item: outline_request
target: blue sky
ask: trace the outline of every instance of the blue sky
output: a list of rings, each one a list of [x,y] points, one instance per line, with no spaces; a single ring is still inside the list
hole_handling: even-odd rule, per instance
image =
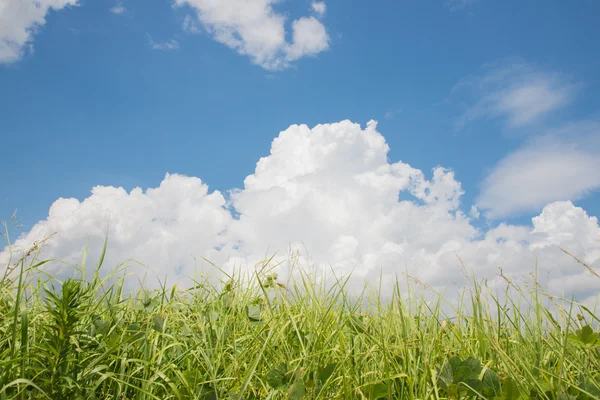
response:
[[[389,146],[388,162],[404,162],[433,180],[433,167],[441,166],[453,171],[464,192],[458,207],[466,216],[476,204],[482,215],[469,223],[483,234],[502,223],[527,227],[548,203],[570,200],[591,218],[600,214],[600,176],[592,173],[598,166],[600,129],[600,54],[598,50],[600,4],[596,1],[495,1],[489,0],[352,2],[337,0],[315,3],[291,0],[252,2],[228,0],[213,8],[205,0],[93,2],[88,0],[42,0],[39,7],[17,9],[18,0],[9,0],[0,17],[0,128],[3,152],[4,189],[0,195],[0,219],[8,219],[16,208],[25,233],[47,218],[50,206],[59,198],[87,199],[93,186],[122,187],[127,191],[159,187],[167,172],[196,177],[229,200],[229,189],[244,188],[244,180],[255,172],[259,158],[269,156],[272,140],[295,123],[313,126],[349,120],[365,128],[369,119],[378,121],[377,128]],[[427,201],[411,192],[399,197],[424,205]],[[597,256],[595,238],[588,250],[593,263]]]

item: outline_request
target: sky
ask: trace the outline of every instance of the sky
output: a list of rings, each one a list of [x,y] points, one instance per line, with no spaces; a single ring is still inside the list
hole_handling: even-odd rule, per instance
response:
[[[0,195],[0,220],[7,220],[14,249],[23,250],[55,231],[41,254],[77,265],[87,241],[96,256],[108,229],[107,271],[130,257],[142,263],[131,267],[136,274],[150,273],[177,282],[193,274],[203,256],[226,269],[242,264],[251,266],[275,252],[282,260],[298,251],[302,263],[343,273],[352,270],[357,284],[408,272],[434,287],[465,283],[460,263],[477,275],[499,284],[498,266],[511,276],[527,274],[537,265],[548,277],[548,288],[558,293],[573,293],[587,302],[597,298],[600,280],[591,279],[592,273],[559,250],[563,247],[597,270],[600,266],[600,57],[598,49],[600,2],[588,0],[574,2],[466,0],[415,1],[167,0],[149,1],[31,0],[0,0],[0,131],[3,186]],[[0,244],[0,266],[11,262],[6,242]],[[52,271],[66,271],[59,264],[47,266]]]

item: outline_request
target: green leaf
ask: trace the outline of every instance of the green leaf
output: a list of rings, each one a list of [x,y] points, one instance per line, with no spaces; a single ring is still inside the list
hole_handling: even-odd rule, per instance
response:
[[[499,395],[501,391],[501,384],[497,374],[493,370],[487,369],[483,376],[482,382],[485,389],[495,397]]]
[[[318,374],[319,380],[323,383],[325,383],[330,377],[337,366],[337,363],[330,363],[326,365],[328,366],[318,368]]]
[[[519,400],[521,396],[520,393],[518,386],[516,384],[513,379],[509,378],[504,381],[502,385],[503,389],[503,393],[506,400]]]
[[[200,385],[199,394],[199,398],[202,400],[216,400],[218,399],[217,395],[212,387],[208,386],[210,385],[202,384],[204,385]]]
[[[481,392],[483,388],[483,382],[475,378],[469,378],[462,381],[462,383],[466,389],[477,392]]]
[[[145,307],[142,303],[141,301],[135,301],[131,306],[130,308],[133,310],[137,311],[141,311],[145,309]]]
[[[468,358],[461,362],[461,363],[457,370],[453,370],[455,382],[464,381],[468,379],[477,379],[482,370],[481,363],[479,360],[472,357],[468,357]]]
[[[577,400],[577,398],[578,397],[565,394],[559,394],[558,396],[558,400]]]
[[[576,330],[576,334],[583,344],[589,347],[596,347],[600,346],[598,342],[599,338],[599,334],[593,331],[589,324],[580,329]]]
[[[377,383],[375,384],[371,384],[366,386],[364,392],[367,398],[373,400],[381,399],[387,397],[388,393],[388,387],[386,383]]]
[[[251,304],[247,306],[246,307],[246,311],[248,318],[252,321],[261,321],[261,308],[260,304]]]
[[[159,332],[163,332],[163,331],[165,324],[164,318],[160,315],[155,315],[153,318],[153,329]]]
[[[347,321],[347,324],[352,331],[357,334],[360,334],[365,333],[366,329],[362,317],[351,316]]]
[[[450,365],[453,375],[457,372],[461,364],[461,361],[459,357],[455,356],[454,356],[450,358],[448,362]]]
[[[294,400],[298,400],[302,398],[304,396],[305,392],[305,385],[301,375],[298,371],[297,376],[295,382],[291,385],[288,391],[288,395],[289,399]]]
[[[287,379],[285,375],[287,371],[287,367],[285,365],[281,365],[272,369],[267,373],[266,380],[269,385],[273,388],[277,390],[281,390],[285,388],[287,381]]]
[[[212,311],[210,311],[208,315],[209,319],[210,322],[212,323],[216,322],[219,318],[220,317],[219,313]]]
[[[579,386],[580,388],[593,396],[594,397],[591,397],[587,394],[583,394],[582,397],[583,399],[600,398],[600,387],[599,383],[595,384],[588,379],[583,379],[582,377],[582,380]]]
[[[108,323],[103,321],[102,321],[100,317],[96,316],[93,322],[96,333],[103,334],[105,333],[108,327]]]
[[[437,383],[442,389],[447,390],[448,388],[454,381],[452,369],[450,362],[444,362],[441,368],[438,368],[437,375]]]

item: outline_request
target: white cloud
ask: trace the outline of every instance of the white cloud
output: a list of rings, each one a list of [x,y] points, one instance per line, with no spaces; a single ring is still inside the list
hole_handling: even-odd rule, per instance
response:
[[[389,110],[384,113],[384,119],[388,120],[392,120],[396,118],[402,111],[402,109],[401,108],[397,108],[395,109]]]
[[[268,70],[279,70],[288,67],[290,63],[303,57],[313,55],[328,49],[330,40],[326,30],[322,23],[312,17],[303,17],[292,21],[292,35],[293,39],[291,43],[286,41],[285,16],[281,13],[276,12],[273,7],[279,0],[259,0],[255,1],[237,0],[174,0],[177,6],[190,5],[196,12],[198,21],[215,40],[235,50],[241,54],[249,56],[252,62]]]
[[[485,232],[479,231],[459,208],[463,191],[453,172],[440,167],[434,168],[431,177],[403,162],[390,162],[387,158],[389,147],[372,120],[365,128],[348,121],[311,127],[293,124],[272,141],[270,154],[257,162],[255,172],[245,179],[243,188],[229,193],[229,201],[218,191],[211,191],[199,178],[168,174],[159,187],[143,191],[137,188],[128,193],[119,187],[96,187],[86,200],[59,199],[50,207],[49,215],[16,241],[15,245],[23,250],[47,233],[58,232],[43,251],[42,258],[53,257],[77,263],[86,241],[90,237],[90,260],[97,258],[110,215],[109,243],[106,264],[107,270],[131,257],[147,266],[130,265],[137,277],[148,271],[150,277],[167,278],[170,285],[182,276],[192,276],[204,257],[227,270],[254,264],[277,252],[276,262],[288,259],[288,251],[299,251],[298,263],[321,273],[332,267],[338,274],[355,269],[349,290],[361,288],[365,282],[375,283],[382,273],[384,292],[389,290],[396,274],[401,280],[405,272],[436,288],[458,289],[466,283],[457,256],[480,278],[488,278],[490,287],[499,287],[503,281],[496,276],[499,265],[510,278],[534,270],[538,258],[540,276],[550,275],[548,283],[554,291],[580,290],[579,295],[591,296],[600,290],[600,281],[590,281],[588,271],[559,250],[559,244],[596,268],[600,267],[600,228],[597,220],[569,202],[548,204],[530,226],[500,225]],[[7,251],[0,253],[0,265],[7,265]],[[58,264],[49,264],[49,272],[56,273]],[[285,277],[285,264],[279,271]],[[148,279],[149,284],[156,285],[156,280]]]
[[[190,15],[186,15],[184,18],[183,24],[182,26],[184,31],[188,32],[189,33],[200,33],[200,29],[196,20],[196,18]]]
[[[449,0],[444,4],[452,11],[456,11],[461,10],[473,5],[474,4],[480,0]]]
[[[116,5],[110,9],[111,12],[117,15],[119,15],[123,14],[126,10],[126,9],[121,3],[117,3],[117,5]]]
[[[600,140],[600,125],[583,126],[579,124],[562,128],[546,136],[535,138],[522,147],[501,160],[484,180],[478,204],[488,218],[498,218],[517,215],[527,212],[536,212],[550,202],[565,200],[577,201],[593,190],[600,189],[600,176],[597,172],[600,168]]]
[[[490,69],[483,75],[466,79],[460,82],[453,88],[450,98],[452,102],[462,103],[464,110],[456,122],[456,129],[462,129],[468,124],[482,118],[505,118],[511,128],[520,127],[540,121],[552,112],[564,107],[571,102],[577,85],[567,80],[559,74],[542,71],[520,62]]]
[[[57,11],[69,6],[74,6],[78,4],[78,0],[0,0],[0,63],[10,63],[18,61],[27,51],[33,51],[32,41],[35,34],[46,23],[46,16],[51,9]]]
[[[326,6],[325,2],[313,1],[311,4],[312,10],[319,16],[323,16],[326,12]]]
[[[180,48],[179,42],[173,39],[170,40],[165,42],[155,42],[150,36],[149,41],[150,45],[152,49],[159,50],[175,50]]]
[[[329,38],[325,28],[315,17],[303,17],[292,22],[293,44],[287,48],[287,61],[293,61],[306,56],[315,55],[325,50],[329,47]]]

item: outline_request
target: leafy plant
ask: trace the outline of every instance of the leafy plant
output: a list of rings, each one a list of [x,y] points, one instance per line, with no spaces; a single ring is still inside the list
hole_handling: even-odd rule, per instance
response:
[[[459,357],[454,356],[444,363],[441,368],[437,368],[438,385],[452,397],[460,397],[462,391],[473,395],[482,394],[487,398],[495,398],[500,397],[502,386],[497,374],[492,369],[486,369],[481,377],[483,369],[479,360],[472,357],[469,357],[461,361]]]

